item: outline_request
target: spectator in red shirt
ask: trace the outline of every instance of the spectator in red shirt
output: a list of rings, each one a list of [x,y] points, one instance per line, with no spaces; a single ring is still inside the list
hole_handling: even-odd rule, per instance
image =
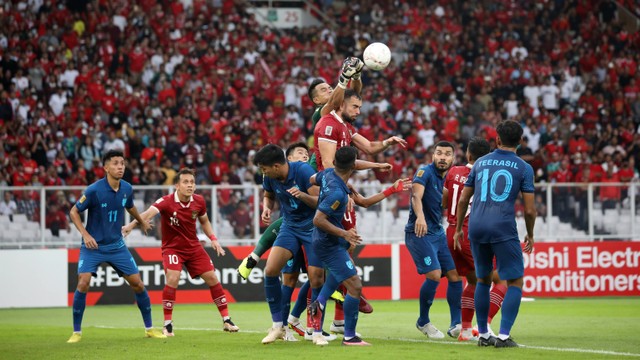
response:
[[[229,220],[234,230],[234,234],[237,238],[242,239],[246,237],[251,237],[253,233],[252,224],[251,211],[249,211],[248,205],[245,200],[240,200],[236,209],[229,218]]]

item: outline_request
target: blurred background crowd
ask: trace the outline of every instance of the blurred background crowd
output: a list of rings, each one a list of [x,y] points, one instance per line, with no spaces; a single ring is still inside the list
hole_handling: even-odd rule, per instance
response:
[[[392,173],[361,173],[357,181],[366,184],[386,183],[401,176],[412,176],[417,166],[430,161],[433,144],[442,139],[458,143],[457,162],[463,163],[466,142],[473,136],[484,136],[495,146],[495,126],[501,119],[515,119],[523,125],[525,137],[517,153],[535,168],[537,182],[628,182],[638,178],[640,150],[640,76],[638,72],[640,35],[624,26],[614,1],[572,0],[527,1],[435,1],[381,0],[317,1],[317,5],[336,25],[278,30],[260,26],[243,1],[220,0],[64,1],[48,0],[2,1],[0,25],[0,186],[87,185],[104,175],[99,156],[109,149],[122,149],[129,161],[125,179],[135,185],[171,184],[177,169],[184,166],[195,168],[199,184],[256,184],[261,179],[251,161],[254,152],[268,142],[284,146],[297,141],[311,142],[313,105],[307,96],[307,85],[318,76],[335,85],[343,58],[360,55],[369,42],[385,42],[395,55],[392,64],[382,72],[364,72],[363,109],[355,127],[371,141],[401,134],[410,144],[406,150],[394,148],[369,160],[394,164]],[[5,192],[2,210],[12,201],[18,211],[38,220],[39,192]],[[250,222],[246,199],[232,191],[216,193],[224,215]],[[69,193],[47,199],[47,210],[61,219],[79,194]],[[635,1],[621,1],[630,13],[639,14]],[[407,196],[398,199],[397,209],[408,206]],[[620,201],[620,191],[611,193],[611,201]]]

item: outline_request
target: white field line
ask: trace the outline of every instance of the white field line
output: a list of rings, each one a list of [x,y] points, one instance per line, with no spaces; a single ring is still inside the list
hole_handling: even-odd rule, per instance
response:
[[[619,352],[603,350],[572,348],[564,348],[540,346],[534,346],[519,344],[521,348],[550,351],[574,353],[592,354],[616,356],[640,357],[640,353],[635,353]],[[366,339],[389,340],[413,343],[425,343],[445,345],[472,346],[476,346],[476,342],[465,342],[442,340],[416,339],[410,338],[375,337],[366,337]],[[178,331],[217,331],[222,332],[222,328],[186,328],[180,327]],[[267,334],[268,328],[263,331],[251,330],[245,330],[241,329],[240,332],[244,333]],[[135,327],[94,326],[90,327],[109,329],[122,329],[124,328],[131,329]]]

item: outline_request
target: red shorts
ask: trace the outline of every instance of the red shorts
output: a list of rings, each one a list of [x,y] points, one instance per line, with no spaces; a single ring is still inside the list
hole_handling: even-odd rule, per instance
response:
[[[448,246],[454,261],[457,271],[460,276],[466,276],[470,272],[474,272],[475,270],[474,260],[472,254],[468,237],[468,227],[463,226],[464,239],[461,243],[461,249],[455,250],[453,246],[454,243],[453,236],[455,232],[455,226],[450,225],[447,229],[447,238]]]
[[[356,212],[354,208],[352,211],[346,211],[342,221],[342,224],[345,230],[349,230],[356,227]]]
[[[213,271],[214,267],[211,259],[203,247],[201,247],[188,252],[180,251],[173,249],[163,249],[162,253],[163,259],[163,265],[166,270],[172,270],[181,271],[185,267],[192,278],[195,278],[209,271]]]

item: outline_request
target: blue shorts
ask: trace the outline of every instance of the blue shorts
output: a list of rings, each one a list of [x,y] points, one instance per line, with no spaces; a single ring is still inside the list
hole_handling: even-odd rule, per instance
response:
[[[322,264],[320,260],[316,255],[312,245],[312,235],[313,231],[312,229],[306,230],[293,229],[283,224],[280,229],[273,246],[278,246],[288,250],[292,253],[295,258],[300,250],[301,246],[303,246],[308,266],[322,267]]]
[[[348,252],[348,243],[345,242],[333,243],[321,240],[315,240],[313,243],[314,250],[322,262],[324,268],[328,270],[335,279],[340,283],[358,274],[357,273],[355,266]]]
[[[512,280],[520,278],[524,276],[524,261],[522,253],[522,249],[519,240],[515,239],[496,243],[478,243],[472,240],[470,242],[472,252],[476,271],[477,278],[483,278],[489,275],[493,270],[493,257],[495,255],[498,274],[502,280]]]
[[[99,249],[88,249],[83,246],[80,250],[78,265],[78,274],[85,273],[91,273],[95,276],[99,265],[102,263],[108,263],[120,276],[127,275],[131,275],[139,273],[137,265],[134,259],[126,246],[123,246],[117,249],[106,251],[102,251]]]
[[[405,244],[413,259],[419,274],[424,274],[436,270],[441,270],[443,275],[449,271],[455,269],[455,265],[447,244],[446,234],[432,235],[428,234],[422,237],[417,237],[414,232],[405,232]]]
[[[288,260],[285,266],[282,270],[283,273],[291,274],[292,273],[306,273],[305,255],[301,248],[298,253]]]

